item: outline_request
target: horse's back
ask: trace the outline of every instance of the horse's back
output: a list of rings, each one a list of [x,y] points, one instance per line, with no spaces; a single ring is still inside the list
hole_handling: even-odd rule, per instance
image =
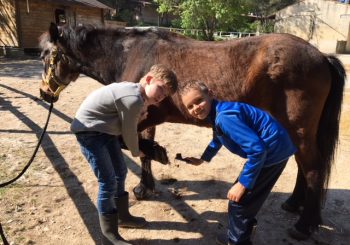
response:
[[[124,72],[126,78],[136,81],[146,69],[155,63],[162,63],[175,70],[181,84],[191,80],[203,80],[218,99],[227,100],[243,101],[261,108],[265,109],[285,123],[299,123],[300,118],[310,114],[317,122],[330,89],[331,79],[328,60],[321,52],[307,42],[295,36],[288,34],[269,34],[235,40],[219,42],[208,42],[198,41],[172,34],[155,35],[155,33],[148,33],[148,35],[141,36],[137,43],[137,50],[128,56]],[[312,108],[303,105],[308,104],[317,105]]]
[[[159,51],[159,60],[166,63],[175,69],[180,78],[180,82],[185,82],[192,79],[200,79],[207,83],[219,98],[233,100],[245,100],[252,96],[273,90],[277,88],[284,89],[299,89],[316,92],[329,89],[330,83],[330,73],[327,58],[318,50],[310,44],[302,39],[289,34],[266,34],[261,36],[242,38],[242,39],[219,42],[203,42],[191,40],[190,39],[173,42],[171,47],[163,44]],[[259,96],[265,98],[265,96]]]
[[[331,85],[331,76],[327,57],[307,42],[295,36],[287,34],[267,34],[256,37],[243,38],[238,40],[219,42],[202,42],[190,40],[182,40],[173,46],[163,50],[160,60],[168,63],[170,67],[174,67],[182,84],[191,79],[203,80],[213,92],[217,99],[242,101],[264,109],[268,111],[282,122],[287,128],[308,127],[314,122],[318,122]],[[313,104],[311,108],[308,104]],[[303,117],[311,118],[309,120]]]

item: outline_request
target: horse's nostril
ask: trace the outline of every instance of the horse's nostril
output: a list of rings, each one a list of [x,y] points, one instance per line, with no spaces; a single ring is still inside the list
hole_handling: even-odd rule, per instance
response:
[[[49,103],[53,102],[53,103],[57,101],[59,97],[60,96],[55,97],[49,92],[47,92],[43,90],[40,87],[40,97],[44,100]]]

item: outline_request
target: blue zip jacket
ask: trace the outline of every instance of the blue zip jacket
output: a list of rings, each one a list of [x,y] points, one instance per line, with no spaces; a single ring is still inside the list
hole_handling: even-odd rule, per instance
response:
[[[259,174],[262,168],[271,166],[279,163],[287,159],[295,153],[296,149],[289,136],[287,131],[269,114],[253,106],[244,103],[236,102],[219,102],[213,99],[210,113],[207,119],[213,124],[213,138],[200,159],[202,159],[209,162],[216,154],[223,144],[229,151],[247,159],[238,179],[240,183],[248,189],[252,189]]]

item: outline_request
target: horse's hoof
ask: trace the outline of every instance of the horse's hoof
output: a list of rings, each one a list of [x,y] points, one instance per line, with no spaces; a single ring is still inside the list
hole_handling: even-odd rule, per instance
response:
[[[288,229],[287,228],[287,232],[290,237],[294,239],[299,241],[306,240],[310,237],[311,233],[307,232],[305,233],[296,229],[297,228],[293,227]]]
[[[157,144],[157,145],[154,146],[155,153],[154,156],[153,160],[160,162],[160,163],[165,165],[170,163],[169,159],[167,155],[167,152],[165,148]]]
[[[166,149],[158,144],[158,143],[152,140],[144,139],[142,139],[139,141],[140,151],[144,153],[144,154],[148,159],[149,160],[153,160],[159,162],[163,164],[168,164],[170,163],[169,158],[168,158]]]
[[[147,199],[152,196],[153,192],[153,191],[147,188],[143,185],[139,185],[141,184],[137,185],[137,186],[133,188],[133,192],[137,200],[143,200]]]
[[[285,202],[283,204],[282,202],[281,208],[286,211],[288,212],[295,213],[299,213],[300,209],[299,211],[299,206],[291,205],[289,203]]]

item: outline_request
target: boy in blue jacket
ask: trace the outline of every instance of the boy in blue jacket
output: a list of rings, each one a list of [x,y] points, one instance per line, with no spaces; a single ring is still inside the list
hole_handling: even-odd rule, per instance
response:
[[[183,86],[180,90],[180,94],[184,105],[191,116],[201,120],[206,120],[212,125],[213,131],[213,138],[200,158],[190,157],[184,159],[189,163],[195,165],[199,165],[205,161],[209,162],[216,154],[223,145],[231,152],[247,159],[247,160],[239,176],[226,195],[229,200],[228,209],[228,230],[227,234],[219,235],[216,240],[218,244],[252,244],[250,238],[253,228],[256,223],[256,216],[274,185],[284,169],[289,157],[295,153],[296,149],[291,140],[287,132],[270,114],[248,104],[237,102],[225,102],[212,99],[211,92],[203,82],[197,81],[190,81]]]

